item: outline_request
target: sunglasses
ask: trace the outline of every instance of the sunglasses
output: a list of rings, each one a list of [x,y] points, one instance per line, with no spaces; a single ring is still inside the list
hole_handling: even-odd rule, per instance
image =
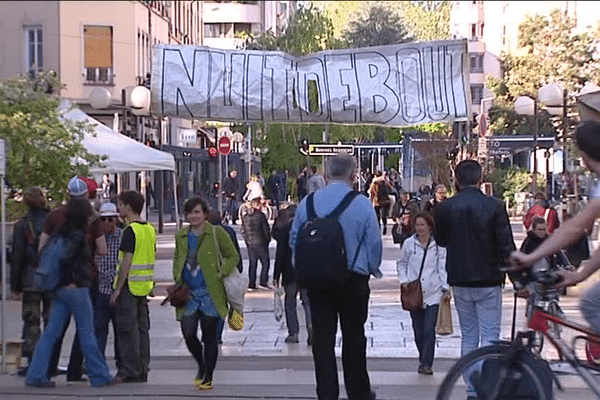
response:
[[[117,218],[113,216],[107,216],[109,217],[103,216],[102,218],[101,216],[101,221],[105,222],[107,221],[111,221]]]

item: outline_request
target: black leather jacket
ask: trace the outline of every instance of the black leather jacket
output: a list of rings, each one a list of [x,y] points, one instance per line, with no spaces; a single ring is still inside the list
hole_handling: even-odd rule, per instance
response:
[[[438,204],[435,209],[435,239],[437,244],[447,248],[447,261],[448,283],[452,286],[477,287],[489,287],[503,284],[505,276],[501,270],[510,254],[515,248],[510,222],[503,203],[496,198],[483,194],[478,188],[468,187],[463,189],[454,196]]]

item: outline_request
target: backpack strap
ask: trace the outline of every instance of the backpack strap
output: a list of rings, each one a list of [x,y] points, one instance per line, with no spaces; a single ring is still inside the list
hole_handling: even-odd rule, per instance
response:
[[[342,200],[334,210],[325,217],[328,218],[332,218],[337,219],[342,213],[350,204],[358,194],[356,191],[352,190],[348,192]]]
[[[310,194],[309,194],[307,198],[307,216],[309,221],[317,218],[316,212],[314,206],[314,192]]]

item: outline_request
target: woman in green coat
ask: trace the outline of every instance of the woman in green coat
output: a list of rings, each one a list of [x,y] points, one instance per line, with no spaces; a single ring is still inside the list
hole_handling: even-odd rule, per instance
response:
[[[186,283],[190,290],[190,299],[185,306],[177,309],[176,314],[181,326],[182,332],[187,348],[198,363],[198,373],[194,380],[194,385],[201,389],[213,389],[213,373],[218,356],[217,327],[220,318],[226,318],[228,311],[227,300],[222,278],[229,275],[238,264],[239,256],[229,236],[223,228],[214,226],[207,222],[210,212],[209,204],[201,197],[193,197],[184,202],[184,214],[189,225],[180,229],[176,236],[176,243],[173,264],[173,277],[176,284]],[[197,336],[198,322],[202,331],[202,343]],[[221,275],[218,271],[218,257],[220,251],[221,257]]]

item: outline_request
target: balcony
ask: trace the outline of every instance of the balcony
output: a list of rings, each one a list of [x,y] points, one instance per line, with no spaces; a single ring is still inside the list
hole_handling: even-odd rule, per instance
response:
[[[87,67],[85,70],[85,80],[84,84],[89,85],[114,85],[114,76],[112,68],[102,67]]]

